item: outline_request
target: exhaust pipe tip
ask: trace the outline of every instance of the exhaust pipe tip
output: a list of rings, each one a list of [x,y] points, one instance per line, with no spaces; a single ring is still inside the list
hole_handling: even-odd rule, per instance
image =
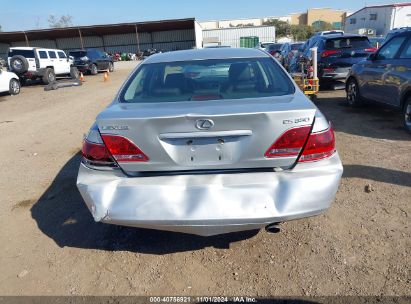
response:
[[[279,233],[281,230],[279,226],[278,227],[279,223],[272,223],[268,225],[265,228],[266,231],[270,233]]]

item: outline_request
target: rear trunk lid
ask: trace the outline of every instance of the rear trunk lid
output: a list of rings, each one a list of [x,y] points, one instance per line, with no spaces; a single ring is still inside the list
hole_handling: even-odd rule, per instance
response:
[[[344,67],[348,68],[367,57],[371,53],[375,51],[369,42],[368,37],[342,37],[331,39],[326,40],[325,45],[325,50],[319,55],[322,57],[322,61],[329,64],[329,67],[337,68],[340,67],[344,68]]]
[[[101,133],[120,135],[127,138],[140,148],[150,160],[146,162],[119,162],[120,167],[129,174],[146,171],[222,170],[228,169],[290,167],[295,163],[297,156],[289,157],[265,158],[264,154],[271,145],[288,129],[305,125],[312,125],[316,111],[315,106],[300,92],[293,95],[266,98],[216,101],[139,104],[115,103],[100,114],[97,118],[97,124]]]

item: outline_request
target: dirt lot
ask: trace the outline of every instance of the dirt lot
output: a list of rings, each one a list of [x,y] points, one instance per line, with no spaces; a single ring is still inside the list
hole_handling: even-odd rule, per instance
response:
[[[131,63],[121,63],[107,84],[103,80],[103,75],[87,76],[84,86],[44,92],[41,85],[24,87],[19,96],[0,95],[0,167],[2,171],[0,178],[0,295],[237,295],[271,296],[330,295],[410,295],[411,235],[410,223],[411,207],[411,136],[402,129],[400,113],[380,107],[370,106],[354,110],[344,106],[344,91],[321,92],[318,105],[334,124],[338,147],[345,169],[343,180],[333,206],[326,214],[313,218],[283,223],[279,233],[271,234],[265,231],[240,233],[207,238],[172,233],[126,228],[94,223],[75,186],[82,137],[98,112],[108,104],[131,69]]]

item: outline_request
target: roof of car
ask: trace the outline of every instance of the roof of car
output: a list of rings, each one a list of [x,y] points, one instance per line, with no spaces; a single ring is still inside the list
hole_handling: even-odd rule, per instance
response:
[[[406,32],[411,31],[411,27],[403,27],[399,28],[395,28],[389,31],[388,33],[395,33]]]
[[[186,50],[169,52],[152,55],[145,60],[144,63],[159,63],[166,62],[187,61],[197,60],[218,59],[241,58],[252,58],[271,57],[267,53],[256,48],[203,48],[205,49]]]
[[[37,47],[10,47],[10,49],[14,49],[18,50],[16,49],[23,50],[30,50],[37,49]]]
[[[363,38],[368,38],[368,37],[364,35],[354,34],[331,34],[333,35],[317,36],[320,37],[322,39],[326,40],[330,39],[339,38],[352,38],[356,37]]]

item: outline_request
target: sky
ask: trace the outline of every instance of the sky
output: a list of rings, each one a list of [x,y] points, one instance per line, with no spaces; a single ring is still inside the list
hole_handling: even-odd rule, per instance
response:
[[[16,1],[6,0],[0,0],[0,23],[3,31],[12,31],[48,28],[47,18],[51,13],[57,16],[72,15],[74,25],[90,25],[114,23],[144,21],[194,17],[199,21],[272,16],[281,16],[296,12],[301,12],[313,7],[327,7],[347,10],[353,12],[365,6],[395,3],[406,1],[374,0],[345,0],[341,1],[321,0],[308,1],[304,0],[187,0],[153,0],[137,1],[127,0],[113,1],[101,0],[97,1],[89,0],[21,0]]]

